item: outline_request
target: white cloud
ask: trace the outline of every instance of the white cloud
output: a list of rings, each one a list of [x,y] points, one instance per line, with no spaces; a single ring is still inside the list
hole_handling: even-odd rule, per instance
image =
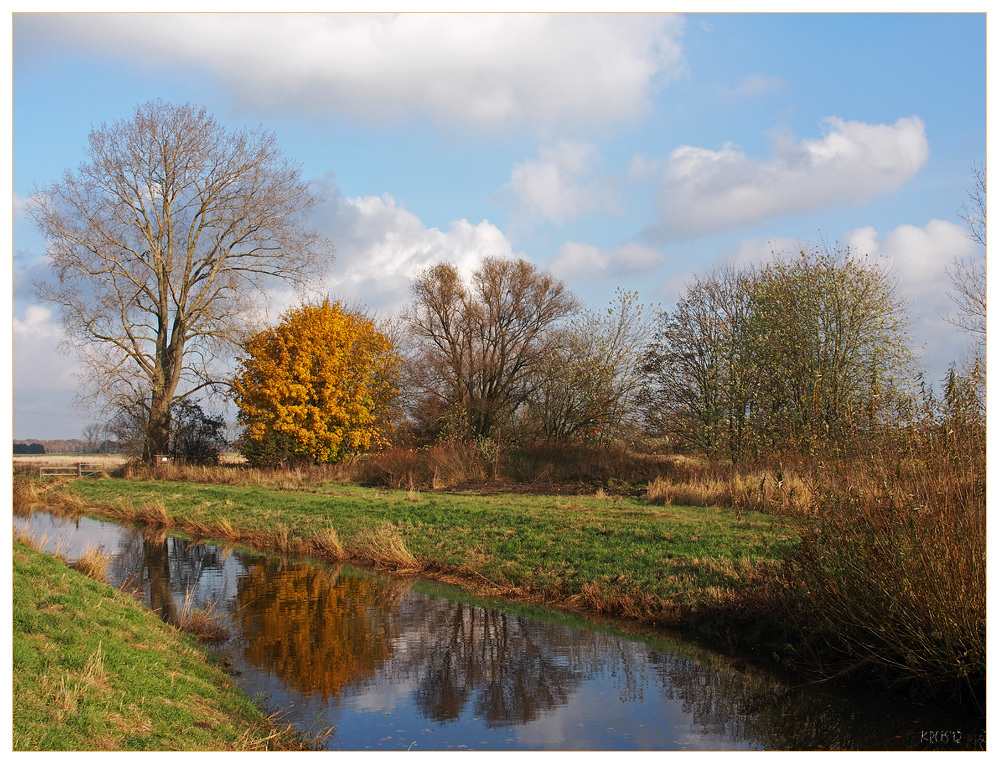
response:
[[[598,247],[581,242],[567,242],[561,247],[557,256],[550,264],[550,270],[556,275],[562,278],[578,274],[597,274],[605,272],[608,267],[609,259]]]
[[[506,185],[518,199],[520,214],[530,220],[541,218],[557,223],[572,220],[599,208],[617,209],[619,205],[609,182],[601,179],[587,180],[599,158],[597,147],[589,143],[561,141],[554,145],[540,148],[538,158],[526,160],[517,164],[512,171],[510,180]]]
[[[860,203],[903,186],[924,164],[930,152],[922,121],[916,117],[899,119],[894,125],[860,123],[828,118],[823,138],[795,141],[781,136],[774,142],[774,155],[767,159],[753,159],[729,144],[718,151],[684,145],[672,152],[657,197],[660,219],[655,232],[666,238],[689,237],[713,231],[749,225],[777,215],[810,211],[839,204]]]
[[[681,74],[683,19],[670,15],[514,14],[410,14],[21,14],[14,18],[15,40],[35,57],[40,44],[79,47],[129,59],[144,67],[187,66],[208,68],[230,87],[239,103],[257,108],[345,114],[365,119],[385,120],[416,112],[443,122],[456,122],[482,128],[497,128],[525,122],[541,127],[561,123],[603,124],[636,118],[646,108],[653,85]]]
[[[955,314],[956,308],[949,295],[953,288],[947,272],[956,258],[964,258],[976,254],[976,246],[967,236],[966,228],[947,221],[933,220],[923,226],[901,225],[881,238],[873,227],[866,227],[849,232],[843,241],[854,251],[885,259],[898,281],[901,294],[910,300],[908,314],[912,322],[912,334],[917,345],[924,348],[924,364],[932,382],[939,382],[945,374],[949,363],[959,360],[970,343],[970,337],[947,321],[947,316]]]
[[[75,375],[79,368],[77,360],[63,353],[61,346],[63,331],[48,308],[31,304],[24,310],[24,319],[13,318],[11,351],[12,369],[13,426],[17,437],[45,438],[50,437],[73,437],[79,434],[82,423],[72,404],[79,383]]]
[[[417,216],[400,205],[389,195],[348,198],[341,195],[331,174],[321,182],[327,199],[315,212],[313,222],[335,244],[337,255],[333,268],[326,278],[326,285],[335,297],[360,303],[385,313],[391,313],[408,300],[411,281],[422,269],[441,261],[454,263],[462,272],[469,273],[487,256],[524,257],[523,253],[515,253],[509,241],[497,227],[485,220],[475,224],[463,219],[452,222],[447,231],[426,227]]]
[[[879,238],[877,231],[869,226],[852,231],[845,238],[845,243],[854,251],[884,258],[890,263],[902,287],[922,314],[934,314],[939,319],[955,309],[947,294],[952,289],[947,270],[951,268],[955,258],[964,258],[975,254],[976,246],[968,237],[965,227],[946,221],[932,220],[923,227],[903,225],[896,228],[883,238]]]
[[[666,262],[666,257],[658,251],[632,241],[608,251],[604,251],[592,245],[581,242],[567,242],[561,247],[557,256],[550,264],[551,271],[562,279],[576,275],[593,276],[624,276],[653,270]]]

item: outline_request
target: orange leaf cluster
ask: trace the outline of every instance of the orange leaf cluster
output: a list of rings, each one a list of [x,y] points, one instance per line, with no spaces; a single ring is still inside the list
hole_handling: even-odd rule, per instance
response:
[[[288,311],[277,326],[258,333],[244,343],[239,372],[233,382],[244,439],[259,443],[275,434],[292,443],[295,454],[318,463],[340,461],[351,454],[386,445],[389,425],[385,414],[399,394],[398,381],[402,362],[391,340],[366,317],[325,300]]]

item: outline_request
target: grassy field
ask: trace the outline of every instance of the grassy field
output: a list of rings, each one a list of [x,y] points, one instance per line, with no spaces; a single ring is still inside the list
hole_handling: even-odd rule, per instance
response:
[[[782,550],[796,541],[795,522],[758,513],[718,508],[656,507],[640,499],[605,496],[550,496],[398,491],[326,483],[292,490],[271,487],[128,479],[71,481],[49,494],[64,505],[122,520],[154,521],[197,535],[269,549],[365,563],[386,570],[420,575],[460,584],[470,591],[655,623],[678,625],[699,609],[728,600],[777,565]]]
[[[61,559],[40,553],[20,541],[13,542],[13,751],[131,750],[250,751],[306,748],[302,740],[287,729],[275,727],[194,640],[169,626],[126,595],[68,568]]]

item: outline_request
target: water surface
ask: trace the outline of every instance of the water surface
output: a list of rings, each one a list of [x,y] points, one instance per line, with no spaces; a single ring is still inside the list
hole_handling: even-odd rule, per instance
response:
[[[818,686],[796,686],[777,676],[669,638],[633,635],[545,611],[478,602],[448,588],[341,566],[251,553],[86,518],[68,520],[39,512],[13,519],[16,526],[46,540],[46,548],[73,560],[91,547],[110,553],[113,584],[137,593],[168,622],[188,608],[211,608],[231,634],[212,648],[231,661],[237,682],[269,711],[282,710],[283,719],[313,733],[328,732],[327,748],[349,750],[648,750],[923,749],[968,748],[984,738],[983,725],[877,695],[861,699]]]

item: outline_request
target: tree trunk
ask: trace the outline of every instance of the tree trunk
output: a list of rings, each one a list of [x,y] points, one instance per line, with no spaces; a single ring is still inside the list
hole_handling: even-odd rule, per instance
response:
[[[169,443],[171,419],[171,409],[172,397],[162,389],[153,392],[149,413],[149,420],[146,435],[146,446],[144,456],[145,461],[153,463],[157,455],[167,454],[169,450]]]

